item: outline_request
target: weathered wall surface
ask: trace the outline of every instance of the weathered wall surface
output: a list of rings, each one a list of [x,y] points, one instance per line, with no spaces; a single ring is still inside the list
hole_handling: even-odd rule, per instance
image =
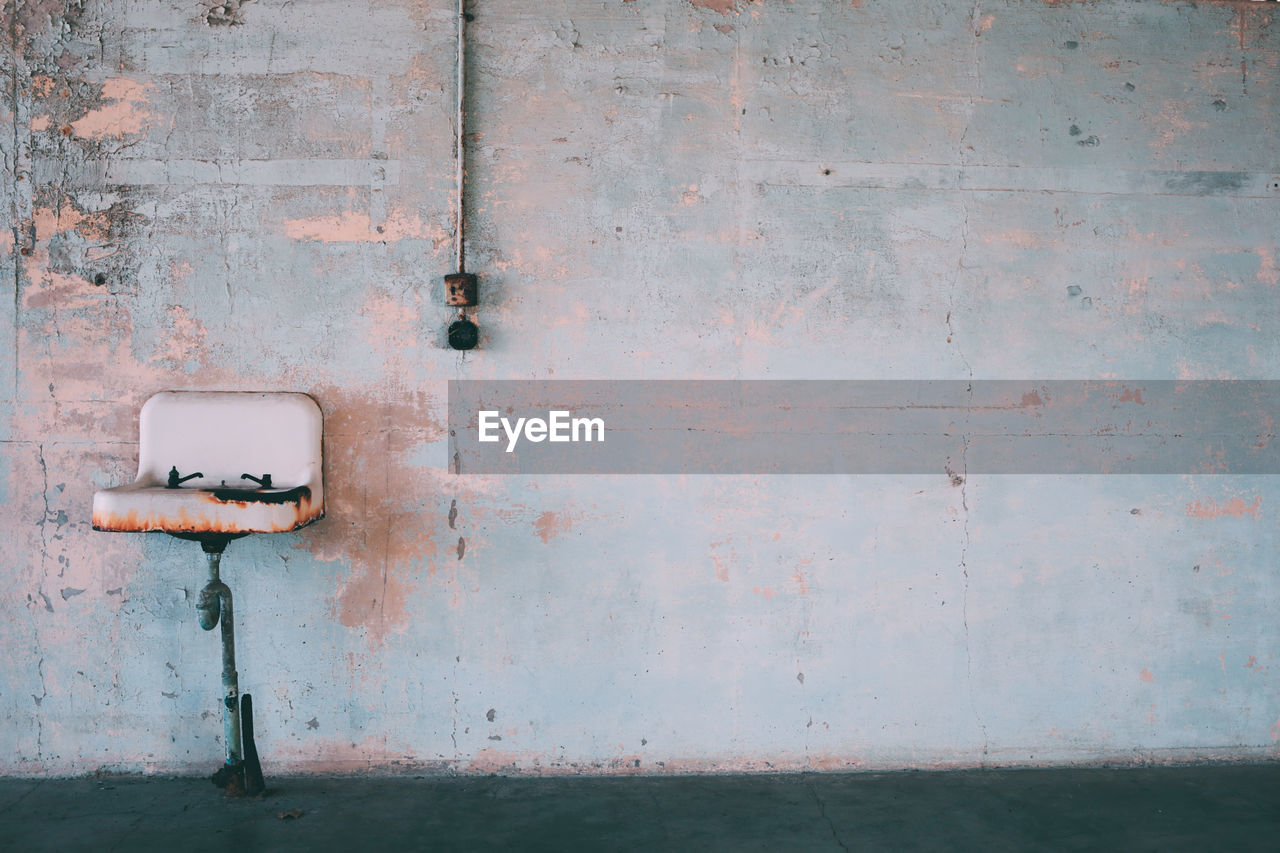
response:
[[[1277,378],[1280,362],[1279,28],[1275,4],[1240,2],[686,2],[682,0],[473,0],[469,268],[482,276],[482,350],[464,356],[444,348],[441,276],[451,271],[453,3],[436,1],[182,3],[160,0],[28,0],[6,4],[0,143],[13,228],[3,261],[0,439],[0,773],[209,770],[219,761],[218,644],[192,613],[204,570],[198,547],[163,536],[94,533],[88,521],[93,490],[133,478],[140,402],[159,389],[279,389],[311,392],[326,412],[328,518],[299,534],[251,537],[229,547],[223,573],[236,592],[241,688],[254,694],[266,771],[407,767],[478,772],[794,769],[1275,755],[1280,738],[1279,483],[1264,477],[455,477],[444,466],[445,383],[452,378]]]

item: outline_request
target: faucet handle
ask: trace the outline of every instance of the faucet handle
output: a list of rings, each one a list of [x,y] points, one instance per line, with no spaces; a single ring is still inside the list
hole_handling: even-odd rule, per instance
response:
[[[271,474],[267,473],[260,478],[245,473],[241,475],[241,479],[246,479],[254,482],[258,484],[259,488],[264,489],[268,489],[272,488],[272,479]]]
[[[180,484],[186,481],[203,476],[202,472],[197,472],[184,477],[180,476],[177,467],[173,466],[168,474],[168,478],[166,488],[171,489],[176,489],[180,487]]]

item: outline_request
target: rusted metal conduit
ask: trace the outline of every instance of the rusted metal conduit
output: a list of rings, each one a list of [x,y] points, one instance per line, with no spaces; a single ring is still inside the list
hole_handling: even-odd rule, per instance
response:
[[[454,224],[456,272],[445,276],[445,304],[459,309],[458,318],[446,329],[449,346],[458,350],[470,350],[477,346],[479,339],[479,330],[473,319],[468,316],[468,309],[474,309],[478,303],[478,284],[476,275],[465,272],[465,242],[466,208],[465,198],[466,166],[465,157],[466,25],[471,18],[466,11],[466,0],[458,0],[457,10],[456,107],[455,123],[456,139],[456,204]]]
[[[455,256],[457,273],[464,273],[464,223],[465,217],[464,196],[465,174],[464,125],[465,61],[465,26],[467,21],[466,0],[458,0],[457,29],[457,69],[456,104],[456,189],[457,197],[455,229]]]

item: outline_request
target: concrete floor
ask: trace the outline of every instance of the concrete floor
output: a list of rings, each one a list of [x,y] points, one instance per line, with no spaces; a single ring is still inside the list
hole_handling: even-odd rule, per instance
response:
[[[1280,764],[1198,767],[675,777],[549,778],[456,777],[408,778],[268,778],[269,794],[261,799],[227,800],[205,779],[98,777],[63,780],[0,779],[1,848],[12,850],[245,851],[364,850],[656,850],[736,851],[943,850],[1272,851],[1280,849]]]

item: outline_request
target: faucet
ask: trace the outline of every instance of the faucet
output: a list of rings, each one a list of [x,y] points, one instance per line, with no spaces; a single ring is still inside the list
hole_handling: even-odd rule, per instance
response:
[[[268,489],[272,488],[272,479],[271,474],[267,473],[260,478],[245,473],[241,475],[241,479],[245,479],[250,480],[258,484],[260,489]]]
[[[200,471],[181,478],[175,465],[173,466],[168,474],[168,479],[166,488],[171,489],[176,489],[180,487],[180,484],[188,480],[205,476]]]

